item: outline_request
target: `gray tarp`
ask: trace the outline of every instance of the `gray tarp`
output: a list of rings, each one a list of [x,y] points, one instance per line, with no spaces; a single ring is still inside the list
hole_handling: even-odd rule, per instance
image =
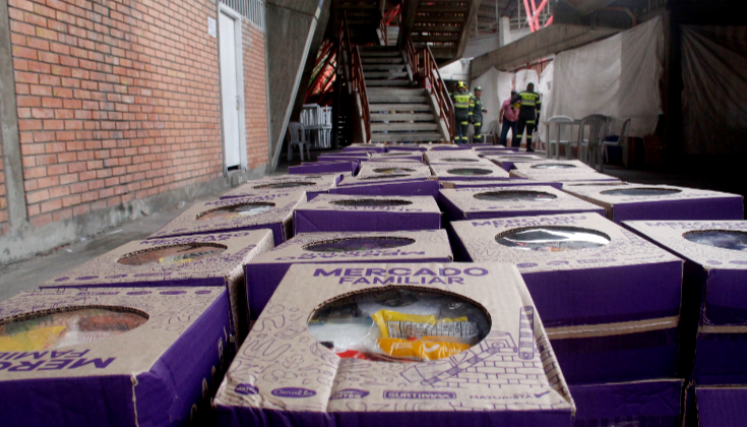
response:
[[[684,89],[682,96],[683,106],[684,138],[685,154],[718,154],[723,155],[747,153],[747,61],[747,26],[682,26],[683,72]]]

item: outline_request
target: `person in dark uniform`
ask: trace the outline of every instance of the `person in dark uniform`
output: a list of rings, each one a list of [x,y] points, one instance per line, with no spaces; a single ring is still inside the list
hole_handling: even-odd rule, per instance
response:
[[[468,143],[468,130],[472,113],[470,108],[470,104],[472,96],[467,89],[465,83],[460,81],[457,85],[457,90],[453,96],[453,98],[455,109],[455,117],[457,134],[455,143],[459,144],[464,144]]]
[[[483,135],[481,133],[483,122],[483,113],[487,113],[487,110],[483,109],[482,104],[481,97],[482,91],[480,85],[474,89],[474,95],[471,100],[470,105],[470,109],[472,113],[472,122],[474,126],[474,132],[473,143],[483,143],[484,141]]]
[[[527,147],[527,152],[533,152],[532,146],[533,132],[537,129],[537,125],[540,119],[541,107],[540,95],[534,91],[534,83],[528,83],[526,91],[520,92],[511,99],[511,104],[521,101],[521,107],[519,112],[518,127],[518,136],[512,140],[512,147],[519,147],[526,129]]]

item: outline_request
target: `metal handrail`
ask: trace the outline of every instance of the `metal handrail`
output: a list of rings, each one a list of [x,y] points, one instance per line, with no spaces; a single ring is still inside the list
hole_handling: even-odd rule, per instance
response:
[[[357,94],[360,100],[360,104],[366,140],[367,143],[371,141],[371,129],[369,105],[367,97],[367,93],[360,52],[357,46],[353,46],[350,40],[350,33],[348,27],[347,13],[343,13],[343,17],[340,26],[338,37],[340,50],[344,55],[346,76],[349,86],[349,90],[351,94]]]
[[[388,46],[388,38],[387,27],[386,22],[385,22],[383,17],[382,17],[379,22],[379,27],[378,29],[381,34],[384,44],[384,46]]]

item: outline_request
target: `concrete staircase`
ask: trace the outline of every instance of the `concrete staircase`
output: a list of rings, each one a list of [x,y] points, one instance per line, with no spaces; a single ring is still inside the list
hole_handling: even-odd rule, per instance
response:
[[[421,88],[413,81],[411,71],[407,67],[403,54],[397,47],[377,46],[359,47],[364,75],[371,122],[371,142],[438,142],[444,138],[439,125],[438,117],[434,112],[434,106],[430,96],[426,90]]]

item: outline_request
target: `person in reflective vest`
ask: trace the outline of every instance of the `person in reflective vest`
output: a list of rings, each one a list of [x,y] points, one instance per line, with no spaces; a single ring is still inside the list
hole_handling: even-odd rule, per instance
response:
[[[472,115],[472,122],[474,126],[474,132],[473,143],[483,143],[484,139],[481,133],[483,122],[483,113],[487,113],[487,110],[483,109],[481,98],[482,90],[480,86],[477,86],[474,91],[474,95],[471,100],[470,107]]]
[[[511,99],[511,104],[521,101],[521,107],[519,112],[518,127],[518,136],[512,140],[512,147],[519,147],[526,129],[527,147],[527,152],[533,152],[532,145],[533,133],[537,128],[537,124],[540,118],[541,106],[540,95],[534,91],[534,84],[530,82],[527,86],[527,90],[519,93]]]
[[[472,113],[470,108],[470,104],[472,96],[467,89],[464,82],[458,82],[457,87],[457,91],[454,93],[453,98],[455,109],[456,128],[457,132],[456,141],[457,144],[464,144],[468,142],[468,130]]]

